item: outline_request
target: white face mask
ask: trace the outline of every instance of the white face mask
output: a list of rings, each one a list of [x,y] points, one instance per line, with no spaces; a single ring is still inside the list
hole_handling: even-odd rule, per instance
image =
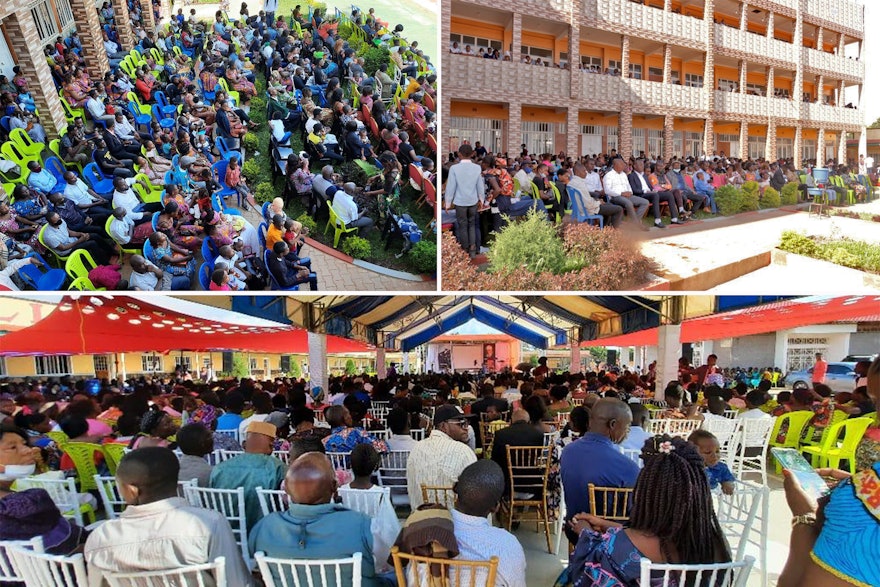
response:
[[[13,480],[34,474],[37,466],[33,463],[28,465],[6,465],[4,472],[0,473],[0,479],[7,480]]]

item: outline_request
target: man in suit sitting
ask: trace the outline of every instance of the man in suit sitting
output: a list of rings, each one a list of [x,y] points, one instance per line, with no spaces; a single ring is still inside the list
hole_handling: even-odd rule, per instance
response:
[[[669,206],[670,211],[672,215],[672,224],[679,224],[678,212],[672,192],[667,190],[661,191],[652,191],[647,179],[644,174],[644,160],[638,159],[634,162],[633,171],[629,174],[628,179],[634,196],[638,196],[649,200],[652,204],[653,212],[655,220],[654,223],[657,228],[665,228],[662,220],[660,202],[665,201]]]

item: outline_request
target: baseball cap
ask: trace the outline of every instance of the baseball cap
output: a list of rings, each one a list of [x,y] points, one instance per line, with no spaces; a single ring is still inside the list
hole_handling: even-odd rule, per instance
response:
[[[450,405],[443,405],[436,409],[433,421],[434,428],[438,428],[441,423],[452,420],[463,420],[465,419],[464,415],[454,406]]]

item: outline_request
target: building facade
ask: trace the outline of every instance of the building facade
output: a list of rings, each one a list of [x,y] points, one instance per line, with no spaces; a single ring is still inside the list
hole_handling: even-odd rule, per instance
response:
[[[442,106],[444,145],[451,152],[462,142],[480,142],[491,151],[519,153],[524,143],[530,152],[576,155],[609,153],[692,156],[716,153],[735,157],[845,160],[847,133],[858,137],[864,128],[863,113],[857,109],[865,73],[861,55],[865,31],[863,7],[853,2],[832,0],[577,0],[523,1],[509,6],[486,0],[442,0],[444,50]],[[498,60],[450,52],[454,42],[459,50],[497,50],[506,58]]]

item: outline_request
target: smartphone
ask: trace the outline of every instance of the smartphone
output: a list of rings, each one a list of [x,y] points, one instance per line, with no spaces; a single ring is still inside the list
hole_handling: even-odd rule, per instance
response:
[[[774,447],[770,449],[772,454],[779,462],[783,468],[791,471],[795,476],[806,493],[817,500],[829,492],[829,487],[823,478],[817,473],[806,459],[797,450],[790,448],[782,448]]]

